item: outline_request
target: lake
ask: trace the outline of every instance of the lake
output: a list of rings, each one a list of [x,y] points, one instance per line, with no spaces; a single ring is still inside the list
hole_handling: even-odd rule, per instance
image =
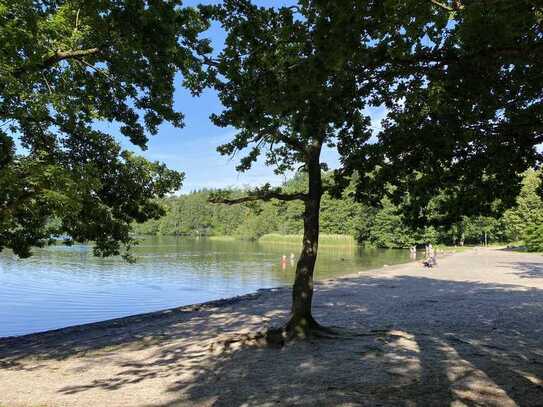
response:
[[[290,253],[298,254],[298,246],[250,242],[168,237],[146,238],[134,250],[136,263],[130,264],[119,258],[95,258],[91,247],[84,245],[65,246],[57,245],[35,250],[34,256],[28,259],[18,259],[7,249],[0,254],[0,337],[20,335],[158,310],[250,293],[262,288],[268,288],[292,284],[295,263],[290,261]],[[318,280],[360,271],[409,261],[409,250],[392,250],[366,249],[355,246],[321,246],[315,275]],[[282,254],[289,256],[286,265],[280,262]]]

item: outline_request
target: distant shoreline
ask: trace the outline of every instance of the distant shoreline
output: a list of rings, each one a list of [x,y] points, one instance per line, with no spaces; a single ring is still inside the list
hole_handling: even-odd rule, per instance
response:
[[[162,235],[158,234],[136,235],[136,237],[146,238],[151,237],[172,237],[202,239],[208,239],[214,241],[243,241],[263,243],[283,243],[301,245],[303,237],[303,234],[288,234],[270,233],[264,235],[257,239],[246,239],[242,236],[230,235],[177,235],[172,234]],[[320,234],[319,241],[319,246],[336,245],[362,246],[350,235],[328,234]]]

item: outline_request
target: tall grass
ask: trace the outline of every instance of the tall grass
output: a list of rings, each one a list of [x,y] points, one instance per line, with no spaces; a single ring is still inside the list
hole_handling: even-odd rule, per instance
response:
[[[348,235],[326,234],[320,234],[319,239],[319,245],[326,246],[332,246],[336,245],[345,246],[356,246],[357,244],[356,240],[352,236]],[[276,233],[271,233],[262,236],[259,240],[260,243],[272,243],[276,244],[280,243],[301,245],[303,236],[301,235],[284,235]]]
[[[212,235],[205,237],[209,240],[218,241],[234,241],[238,240],[236,236],[222,235]]]

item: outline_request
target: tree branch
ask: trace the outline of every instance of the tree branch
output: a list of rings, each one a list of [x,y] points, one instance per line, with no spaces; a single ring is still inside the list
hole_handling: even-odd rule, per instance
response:
[[[449,6],[436,0],[430,0],[433,4],[448,11],[453,11],[453,9]]]
[[[65,51],[56,51],[50,56],[46,58],[38,64],[26,64],[19,68],[15,70],[13,74],[15,77],[19,77],[23,74],[30,71],[40,71],[48,68],[52,66],[61,61],[69,59],[78,59],[86,56],[98,54],[101,50],[98,48],[90,48],[88,49],[75,50]]]
[[[86,62],[84,59],[78,57],[73,59],[84,65],[105,76],[107,79],[112,80],[114,79],[107,73],[107,72],[92,65]]]
[[[306,147],[303,143],[296,139],[291,138],[281,133],[279,139],[280,141],[294,149],[300,152],[301,152],[305,151]]]
[[[424,64],[431,64],[433,65],[419,68],[424,69],[430,69],[464,61],[478,60],[481,58],[510,58],[512,64],[515,58],[532,58],[539,57],[543,52],[543,42],[527,47],[504,47],[498,48],[490,47],[471,54],[465,55],[446,54],[441,51],[416,53],[406,57],[392,57],[390,64],[395,65],[414,66]]]
[[[430,0],[433,4],[450,12],[456,11],[464,9],[464,6],[460,0],[454,0],[453,2],[453,6],[449,6],[448,4],[435,0]]]
[[[51,56],[47,58],[42,62],[41,67],[46,68],[59,62],[63,60],[74,58],[80,58],[85,56],[92,55],[96,54],[100,52],[100,48],[92,48],[88,49],[77,50],[63,51],[57,51]]]
[[[207,55],[201,54],[197,54],[203,59],[199,61],[205,65],[211,66],[216,68],[220,66],[220,61],[217,60],[206,56]]]

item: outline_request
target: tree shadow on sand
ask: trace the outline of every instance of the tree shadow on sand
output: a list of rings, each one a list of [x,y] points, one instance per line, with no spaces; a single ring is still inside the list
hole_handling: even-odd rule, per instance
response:
[[[345,278],[318,284],[314,311],[319,321],[328,326],[340,326],[349,331],[338,338],[300,341],[278,348],[224,340],[245,327],[247,333],[265,325],[281,323],[287,316],[289,290],[283,289],[263,293],[239,301],[192,311],[171,311],[169,316],[146,318],[138,323],[131,321],[94,341],[87,336],[82,343],[73,332],[57,332],[41,341],[40,335],[11,341],[11,349],[0,341],[0,358],[5,368],[24,369],[29,357],[38,358],[37,366],[51,358],[66,358],[76,355],[87,363],[112,363],[116,373],[74,385],[58,387],[58,393],[78,397],[93,389],[110,391],[112,399],[121,397],[120,391],[130,392],[140,385],[163,386],[161,394],[166,401],[141,403],[150,406],[204,405],[223,406],[301,405],[349,405],[364,406],[431,405],[440,406],[451,405],[540,406],[543,402],[543,345],[541,341],[543,322],[543,290],[521,288],[514,286],[459,282],[405,276],[394,278]],[[131,352],[147,351],[146,357],[131,358]],[[131,350],[119,357],[118,350]],[[134,336],[137,331],[145,338]]]
[[[539,278],[543,279],[543,264],[534,262],[530,263],[531,262],[518,262],[510,264],[516,271],[512,273],[516,275],[521,278]]]

